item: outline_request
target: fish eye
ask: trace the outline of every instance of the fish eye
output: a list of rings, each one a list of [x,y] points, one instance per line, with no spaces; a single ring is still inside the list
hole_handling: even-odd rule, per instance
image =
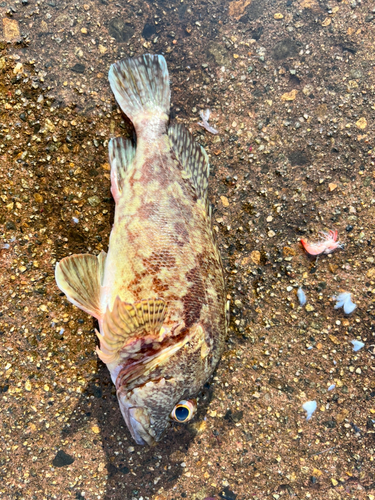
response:
[[[196,411],[197,406],[195,400],[182,400],[175,406],[171,414],[171,418],[176,421],[182,423],[189,421],[194,415]]]

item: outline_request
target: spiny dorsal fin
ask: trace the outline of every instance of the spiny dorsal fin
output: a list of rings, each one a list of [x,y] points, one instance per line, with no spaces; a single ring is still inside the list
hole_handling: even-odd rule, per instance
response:
[[[119,352],[123,347],[128,339],[150,335],[154,335],[158,336],[165,320],[166,312],[166,305],[163,299],[149,299],[143,300],[130,304],[122,301],[118,296],[114,303],[112,312],[108,307],[104,315],[103,328],[104,335],[99,335],[101,350],[97,350],[99,357],[107,364],[116,360]]]
[[[106,256],[106,252],[101,252],[98,257],[89,254],[73,255],[65,258],[56,265],[55,272],[55,276],[56,282],[61,291],[65,293],[69,301],[89,314],[99,319],[102,315],[100,307],[100,288],[102,283]]]
[[[174,151],[178,160],[181,164],[183,168],[183,178],[189,178],[194,188],[198,198],[203,202],[204,206],[208,209],[207,194],[209,171],[209,162],[208,157],[203,147],[196,143],[191,135],[186,128],[176,123],[169,128],[168,133]]]
[[[126,172],[130,167],[135,155],[135,148],[130,140],[120,137],[110,140],[108,147],[109,151],[109,159],[111,167],[111,186],[112,194],[116,202],[123,189],[123,184]]]

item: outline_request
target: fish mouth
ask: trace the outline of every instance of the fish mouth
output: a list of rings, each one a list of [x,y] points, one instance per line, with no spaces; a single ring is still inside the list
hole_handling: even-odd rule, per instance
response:
[[[124,408],[123,415],[129,430],[132,436],[136,443],[140,445],[144,445],[148,444],[150,446],[156,444],[156,440],[150,433],[146,431],[145,426],[149,424],[149,418],[145,409],[140,407],[130,407],[128,408]]]

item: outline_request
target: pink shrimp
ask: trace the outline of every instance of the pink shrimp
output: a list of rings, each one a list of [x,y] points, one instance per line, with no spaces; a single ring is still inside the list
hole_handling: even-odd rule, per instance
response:
[[[333,252],[339,248],[343,248],[343,245],[338,241],[338,230],[332,231],[331,229],[328,233],[322,232],[323,238],[319,241],[310,243],[302,239],[300,241],[307,253],[314,256],[317,256],[321,254],[329,254]]]

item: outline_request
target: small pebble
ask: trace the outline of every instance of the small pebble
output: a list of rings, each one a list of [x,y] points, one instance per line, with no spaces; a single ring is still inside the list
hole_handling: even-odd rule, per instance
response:
[[[343,307],[344,313],[348,315],[352,313],[356,308],[358,306],[352,302],[351,297],[351,293],[349,292],[344,292],[335,297],[332,298],[337,301],[336,305],[333,307],[336,309]]]
[[[306,296],[304,292],[300,286],[297,291],[297,295],[300,305],[303,306],[305,305],[307,301]]]
[[[353,351],[356,352],[358,351],[366,345],[362,342],[357,340],[351,340],[351,342],[353,345]]]
[[[315,411],[317,407],[317,405],[316,401],[308,401],[302,405],[302,407],[307,413],[306,420],[309,420]]]

